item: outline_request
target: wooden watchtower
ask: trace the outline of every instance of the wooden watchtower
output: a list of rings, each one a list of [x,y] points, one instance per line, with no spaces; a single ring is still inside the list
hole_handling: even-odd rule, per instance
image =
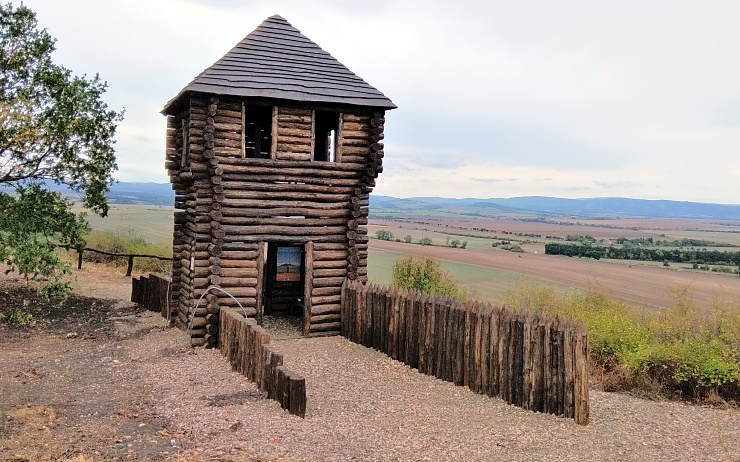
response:
[[[238,305],[222,291],[211,290],[195,309],[199,298],[209,286],[217,286],[232,295],[260,322],[263,315],[302,315],[304,336],[337,334],[340,327],[340,291],[345,279],[367,280],[367,222],[369,195],[382,168],[384,111],[397,107],[387,97],[361,79],[278,15],[269,18],[213,65],[205,70],[168,102],[162,112],[167,118],[166,164],[175,196],[171,306],[179,327],[190,324],[193,345],[216,344],[219,307]]]

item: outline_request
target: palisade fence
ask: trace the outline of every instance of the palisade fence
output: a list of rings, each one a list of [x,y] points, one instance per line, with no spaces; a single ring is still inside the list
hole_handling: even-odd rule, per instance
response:
[[[224,356],[230,361],[233,370],[245,376],[256,384],[262,391],[266,392],[268,398],[276,400],[280,403],[282,408],[287,410],[292,414],[305,417],[307,399],[306,394],[306,381],[304,377],[283,366],[284,355],[275,347],[269,344],[271,336],[252,318],[245,318],[239,310],[228,308],[221,308],[220,312],[219,333],[219,348]]]
[[[160,273],[149,273],[149,275],[142,275],[132,278],[132,284],[131,301],[139,304],[151,311],[159,312],[162,316],[167,317],[170,313],[168,314],[171,277]]]
[[[304,377],[283,366],[284,354],[270,343],[270,335],[252,318],[247,318],[237,309],[221,307],[213,317],[217,324],[208,326],[217,327],[218,337],[218,348],[231,364],[233,370],[243,375],[258,386],[269,398],[278,401],[283,409],[288,410],[292,414],[305,417],[307,400],[306,393],[306,381]],[[169,306],[170,278],[162,274],[152,273],[132,278],[132,292],[131,301],[140,304],[152,311],[159,312],[164,316],[172,314],[167,312]]]
[[[587,425],[589,417],[588,359],[589,349],[588,333],[583,323],[534,313],[519,313],[487,303],[464,301],[417,292],[364,284],[348,280],[342,290],[341,335],[356,343],[379,350],[421,372],[468,388],[475,392],[503,399],[507,402],[529,410],[574,418],[577,424]]]

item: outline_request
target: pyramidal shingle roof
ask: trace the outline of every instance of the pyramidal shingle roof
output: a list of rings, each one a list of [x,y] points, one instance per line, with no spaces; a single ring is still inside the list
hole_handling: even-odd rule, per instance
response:
[[[325,103],[389,109],[397,108],[392,101],[343,65],[280,16],[275,14],[267,19],[226,54],[194,79],[174,98],[168,102],[162,112],[168,115],[185,93],[195,92],[222,95],[286,100],[310,103]]]

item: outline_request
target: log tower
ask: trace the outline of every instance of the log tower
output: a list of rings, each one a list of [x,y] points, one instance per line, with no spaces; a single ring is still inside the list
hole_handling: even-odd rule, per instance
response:
[[[166,165],[175,194],[171,306],[178,327],[191,326],[191,344],[213,346],[217,341],[219,308],[238,304],[221,291],[211,289],[195,309],[199,299],[209,286],[218,286],[236,298],[259,323],[264,315],[293,315],[302,317],[303,336],[339,334],[340,325],[340,292],[345,279],[367,281],[367,225],[369,195],[382,168],[384,112],[396,107],[391,100],[357,76],[279,16],[272,16],[179,92],[161,111],[167,118]]]

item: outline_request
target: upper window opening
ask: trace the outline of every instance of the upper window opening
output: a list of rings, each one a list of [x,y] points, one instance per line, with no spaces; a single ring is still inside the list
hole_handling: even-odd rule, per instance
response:
[[[339,113],[324,111],[315,111],[314,126],[314,133],[315,137],[314,146],[313,160],[318,161],[323,161],[334,162],[335,160],[337,141],[337,132],[339,124]]]
[[[250,106],[244,106],[244,156],[247,158],[262,158],[269,159],[271,156],[272,134],[272,107]]]

